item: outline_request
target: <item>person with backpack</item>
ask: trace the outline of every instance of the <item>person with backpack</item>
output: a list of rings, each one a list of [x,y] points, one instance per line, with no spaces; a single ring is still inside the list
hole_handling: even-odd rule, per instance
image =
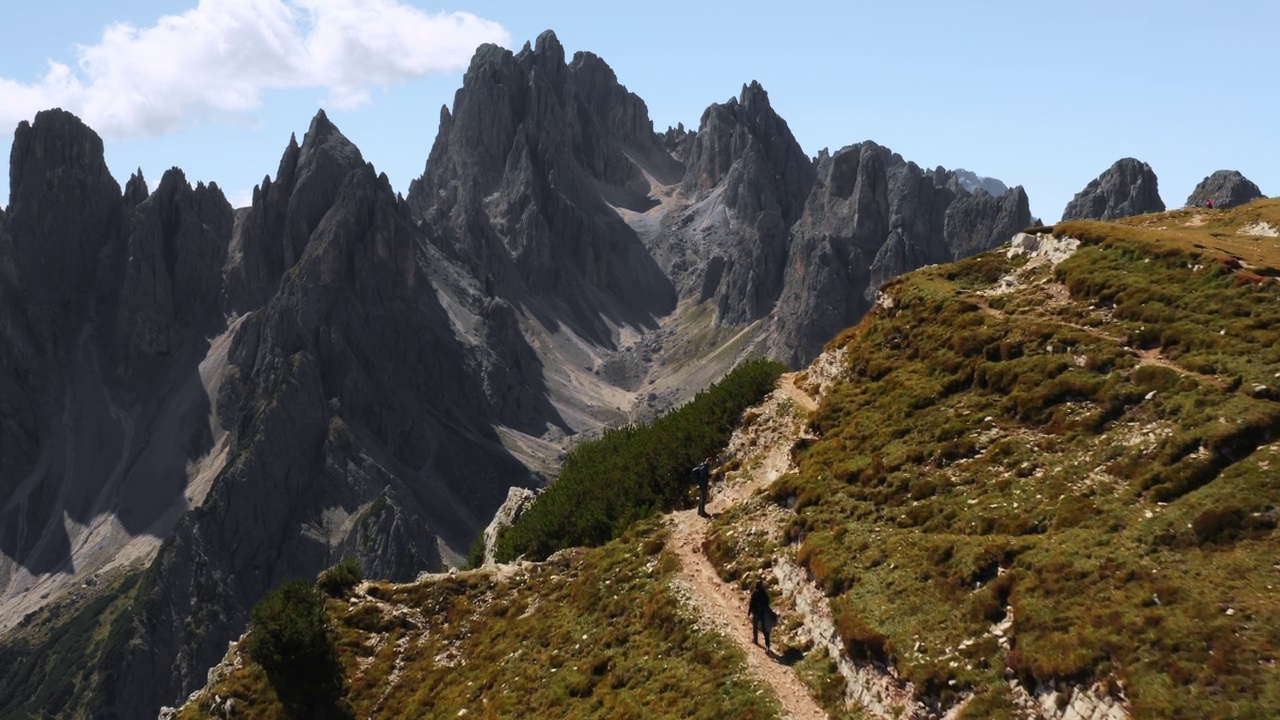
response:
[[[759,632],[763,631],[765,642],[766,651],[771,652],[770,638],[772,629],[777,621],[777,614],[771,608],[768,593],[762,580],[758,580],[749,601],[748,610],[748,616],[752,621],[753,643],[758,645]]]
[[[699,490],[698,515],[702,517],[710,517],[705,508],[708,498],[711,469],[713,462],[713,458],[709,457],[692,470],[693,477],[698,486]]]

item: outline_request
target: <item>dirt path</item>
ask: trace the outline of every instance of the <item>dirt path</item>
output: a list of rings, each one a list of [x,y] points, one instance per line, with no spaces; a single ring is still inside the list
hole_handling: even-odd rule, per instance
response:
[[[747,618],[747,595],[735,587],[721,581],[715,569],[701,550],[709,520],[699,517],[694,509],[672,513],[669,517],[671,536],[669,546],[674,549],[681,563],[681,576],[695,609],[706,622],[739,646],[746,655],[748,670],[774,693],[782,707],[783,717],[795,720],[825,719],[829,717],[816,703],[795,673],[775,656],[766,654],[765,647],[752,645],[750,624]],[[758,469],[744,482],[717,484],[707,507],[710,514],[717,515],[750,497],[759,489],[772,483],[790,465],[790,451],[794,438],[793,434],[788,441],[775,442],[765,449],[765,455]],[[780,392],[808,411],[817,408],[817,402],[795,386],[794,374],[783,375],[775,396]],[[795,423],[797,433],[800,423]]]

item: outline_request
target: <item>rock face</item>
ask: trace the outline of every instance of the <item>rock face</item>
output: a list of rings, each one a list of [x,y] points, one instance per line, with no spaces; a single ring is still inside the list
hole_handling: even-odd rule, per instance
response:
[[[1214,208],[1224,209],[1239,206],[1265,197],[1256,185],[1243,176],[1240,172],[1233,170],[1218,170],[1198,184],[1186,201],[1186,206],[1201,207],[1212,201]]]
[[[58,109],[39,113],[33,122],[18,125],[11,154],[9,210],[0,229],[0,410],[0,552],[0,584],[10,584],[22,566],[34,573],[55,572],[65,565],[71,541],[63,525],[64,511],[79,521],[87,520],[93,496],[100,490],[101,477],[69,491],[60,486],[62,476],[78,476],[95,459],[89,447],[75,455],[76,437],[89,441],[99,431],[89,411],[71,419],[71,429],[59,421],[59,408],[82,387],[96,384],[90,376],[72,383],[85,361],[86,331],[97,302],[106,298],[118,282],[124,214],[119,187],[106,168],[100,137],[72,115]]]
[[[482,536],[485,545],[482,563],[488,565],[496,563],[496,545],[499,533],[505,528],[514,525],[536,499],[537,494],[530,490],[524,488],[512,487],[506,499],[496,512],[490,524],[486,527]]]
[[[402,580],[443,567],[438,537],[451,547],[466,547],[514,482],[528,481],[528,474],[499,444],[469,350],[458,340],[418,260],[423,237],[388,184],[322,114],[314,120],[302,145],[286,149],[284,166],[292,165],[292,186],[278,178],[271,193],[259,192],[249,217],[286,218],[277,244],[263,244],[287,269],[267,304],[245,316],[229,344],[229,373],[217,396],[217,422],[227,434],[227,463],[202,506],[179,527],[152,567],[167,578],[143,598],[143,618],[117,681],[121,701],[144,696],[156,707],[197,688],[228,639],[242,632],[250,606],[269,589],[292,577],[309,576],[345,557],[356,557],[371,576]],[[252,304],[243,297],[228,299],[233,306]]]
[[[1132,158],[1125,158],[1118,161],[1100,176],[1091,182],[1069,202],[1063,213],[1062,220],[1110,220],[1157,212],[1163,212],[1166,208],[1159,195],[1157,177],[1149,165]]]
[[[677,175],[682,167],[663,150],[642,101],[619,84],[611,69],[594,55],[579,52],[568,65],[557,37],[548,31],[517,54],[491,44],[479,48],[456,96],[453,111],[442,109],[441,128],[422,177],[411,184],[407,200],[414,216],[431,229],[430,236],[448,256],[458,259],[491,290],[517,302],[563,304],[570,312],[567,318],[581,334],[603,341],[611,323],[648,323],[674,306],[673,287],[611,205],[644,209],[648,188],[645,171],[661,177]]]
[[[856,323],[873,305],[878,287],[891,278],[924,265],[952,261],[1000,246],[1031,221],[1027,196],[1020,186],[998,198],[980,189],[971,195],[954,174],[939,168],[928,172],[875,144],[867,141],[818,158],[817,180],[795,227],[784,273],[785,280],[766,345],[771,355],[797,366],[809,362],[827,341],[842,329]]]
[[[718,322],[737,325],[760,319],[772,309],[782,287],[782,270],[787,251],[789,230],[801,214],[815,177],[813,163],[806,157],[783,119],[774,111],[762,86],[755,81],[743,87],[739,97],[709,107],[703,114],[698,132],[691,142],[688,167],[680,189],[694,204],[680,220],[682,234],[697,236],[693,244],[705,247],[694,267],[699,302],[714,301]]]
[[[220,323],[223,285],[222,272],[234,220],[229,203],[216,185],[191,187],[180,168],[166,172],[154,194],[131,206],[125,277],[118,306],[117,328],[118,354],[122,376],[150,369],[147,358],[170,357],[193,340],[204,337]],[[124,200],[126,207],[146,191],[139,174],[128,185]]]

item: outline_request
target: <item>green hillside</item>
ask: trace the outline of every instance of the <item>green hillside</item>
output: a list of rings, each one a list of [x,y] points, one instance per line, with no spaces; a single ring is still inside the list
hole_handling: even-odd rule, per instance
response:
[[[973,693],[966,717],[1012,713],[1011,676],[1027,687],[1091,687],[1124,700],[1136,717],[1272,717],[1280,707],[1279,628],[1280,541],[1274,532],[1280,500],[1280,285],[1275,278],[1280,253],[1276,239],[1250,233],[1261,219],[1280,229],[1280,202],[1268,201],[1227,213],[1176,212],[1118,224],[1072,223],[1054,231],[1085,240],[1079,251],[1059,265],[1031,269],[999,252],[911,274],[885,288],[890,304],[832,343],[846,353],[847,369],[810,424],[816,439],[797,449],[798,471],[774,485],[772,497],[797,509],[787,532],[798,558],[828,595],[848,653],[894,665],[921,695],[936,697],[944,708]],[[992,292],[1020,267],[1019,288],[1003,294]],[[991,626],[1011,618],[1003,643]]]
[[[857,693],[824,648],[805,638],[806,613],[780,582],[780,568],[794,562],[805,568],[827,602],[845,660],[890,680],[914,707],[971,718],[1036,716],[1046,705],[1062,713],[1081,693],[1115,703],[1133,718],[1274,717],[1279,707],[1280,538],[1275,531],[1280,500],[1280,240],[1280,201],[1265,201],[1227,212],[1181,211],[1116,223],[1071,223],[1043,231],[1042,241],[1069,236],[1082,241],[1070,257],[1012,256],[1003,250],[898,278],[884,289],[884,301],[864,322],[833,340],[823,362],[840,364],[799,442],[792,435],[794,466],[768,488],[710,521],[702,550],[739,589],[766,577],[785,619],[774,644],[834,717],[876,716],[849,702]],[[561,551],[547,561],[440,577],[405,586],[373,584],[325,603],[344,686],[335,710],[355,716],[606,717],[773,717],[780,711],[745,668],[740,650],[682,606],[680,572],[661,522],[647,519],[604,547]],[[183,718],[208,717],[231,697],[238,716],[275,717],[284,712],[264,672],[235,650],[204,695],[183,709]],[[761,434],[743,446],[773,443],[757,409],[743,416],[741,432]],[[731,457],[727,477],[766,472],[755,459]],[[817,392],[817,380],[802,373],[785,381]],[[625,442],[609,453],[632,458]]]
[[[666,532],[651,521],[600,549],[566,551],[545,562],[437,576],[408,586],[375,583],[359,586],[347,597],[327,599],[325,608],[336,659],[343,672],[342,696],[336,700],[326,696],[312,706],[291,697],[292,716],[280,699],[281,681],[270,678],[243,648],[233,649],[214,681],[181,711],[182,720],[228,716],[262,718],[313,717],[642,718],[776,718],[776,704],[743,673],[742,654],[718,636],[701,628],[670,586],[677,564],[664,546]]]

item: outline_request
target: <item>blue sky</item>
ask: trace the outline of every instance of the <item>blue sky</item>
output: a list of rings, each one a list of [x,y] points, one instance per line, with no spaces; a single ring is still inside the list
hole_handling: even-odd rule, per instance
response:
[[[125,0],[110,2],[45,0],[6,7],[7,42],[0,46],[0,120],[7,143],[17,122],[53,102],[77,113],[104,136],[109,166],[121,181],[140,166],[153,188],[167,167],[182,166],[190,180],[215,181],[239,204],[275,167],[292,131],[301,135],[320,106],[401,192],[421,173],[437,128],[439,107],[451,103],[475,42],[495,41],[517,48],[547,28],[554,29],[569,53],[589,49],[607,60],[623,83],[647,101],[657,130],[679,122],[695,128],[705,106],[735,96],[743,83],[758,79],[809,155],[869,138],[924,166],[963,167],[1026,187],[1035,214],[1054,221],[1072,195],[1117,159],[1132,155],[1154,166],[1166,205],[1180,206],[1197,182],[1216,169],[1239,169],[1269,195],[1280,195],[1280,110],[1274,83],[1280,63],[1273,32],[1280,24],[1280,4],[1269,0],[1210,3],[1144,0],[812,2],[652,2],[628,4],[494,0],[440,5],[428,0]],[[8,199],[7,174],[1,175],[0,198]]]

